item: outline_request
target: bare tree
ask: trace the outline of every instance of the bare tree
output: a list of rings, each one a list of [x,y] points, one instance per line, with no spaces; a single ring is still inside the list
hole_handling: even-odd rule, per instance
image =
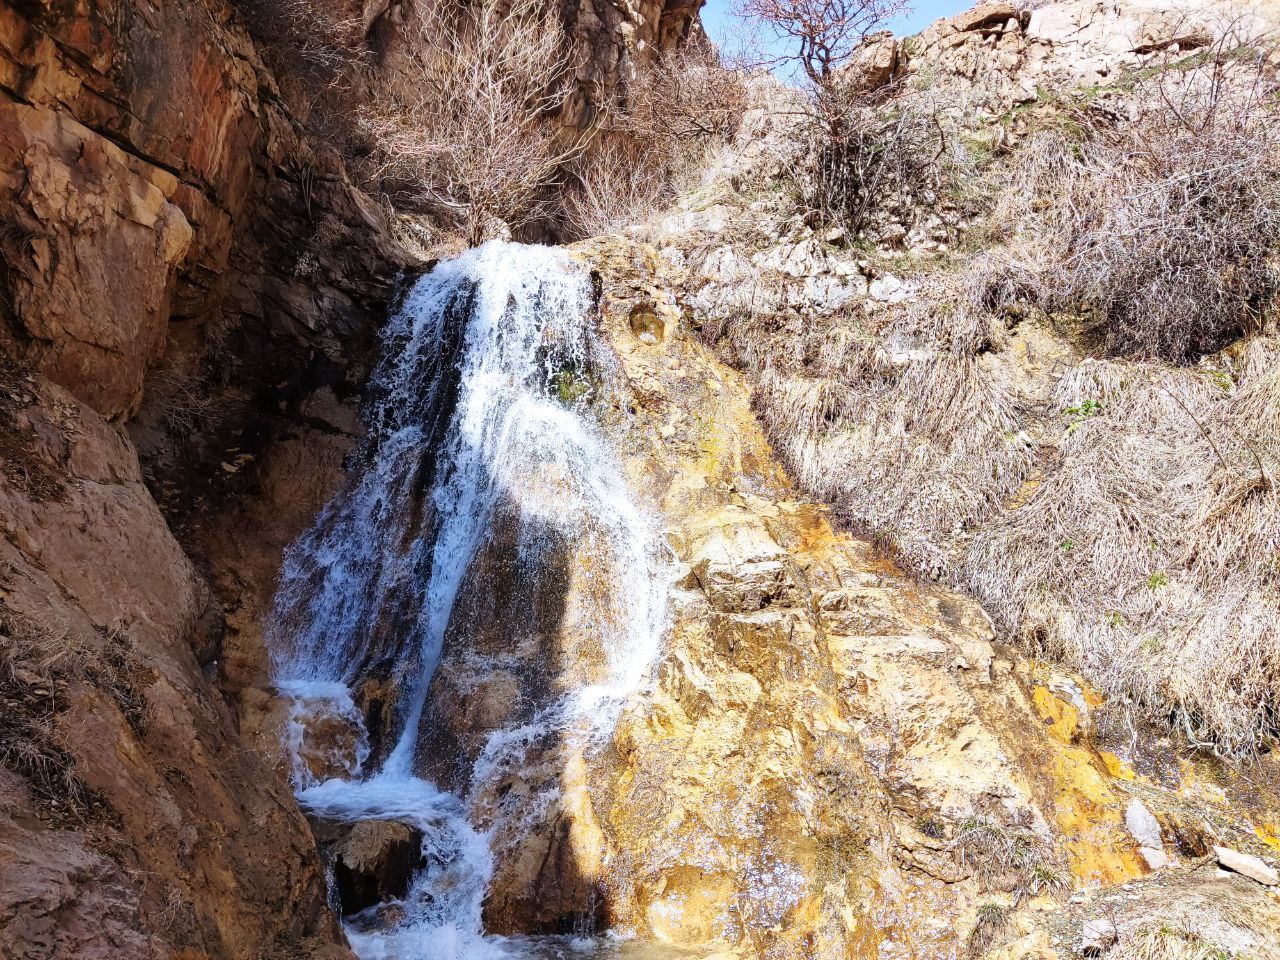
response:
[[[400,82],[364,110],[360,123],[376,144],[380,172],[432,208],[458,219],[470,243],[478,243],[506,227],[526,224],[543,213],[544,197],[566,163],[583,151],[586,135],[568,132],[552,121],[566,98],[570,58],[563,26],[541,0],[479,0],[464,7],[438,0],[416,4],[403,28],[407,48],[419,51],[419,69],[403,72]]]
[[[747,106],[747,92],[742,71],[722,63],[716,50],[704,41],[691,43],[661,54],[651,63],[640,69],[627,88],[627,104],[615,119],[614,128],[640,140],[668,145],[725,140],[733,134]]]
[[[887,22],[910,8],[910,0],[737,0],[736,12],[739,17],[760,25],[771,38],[785,47],[771,59],[774,65],[788,64],[800,67],[810,82],[818,88],[828,87],[834,80],[836,74],[868,35],[882,29]]]

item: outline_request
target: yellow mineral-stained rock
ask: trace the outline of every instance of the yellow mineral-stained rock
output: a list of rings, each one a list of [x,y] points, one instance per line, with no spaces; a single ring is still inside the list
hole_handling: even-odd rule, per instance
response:
[[[580,250],[603,279],[602,329],[614,347],[627,385],[631,418],[619,433],[635,488],[657,503],[678,562],[671,626],[653,688],[635,696],[617,729],[613,751],[591,761],[594,813],[606,837],[608,910],[615,922],[680,946],[733,947],[761,956],[946,956],[965,950],[981,905],[1002,899],[1009,913],[1028,917],[1018,943],[996,947],[1009,957],[1050,957],[1069,952],[1048,926],[1053,904],[1075,889],[1093,890],[1150,874],[1125,821],[1136,788],[1168,820],[1174,798],[1150,781],[1138,784],[1119,759],[1106,760],[1089,739],[1100,698],[1079,681],[998,648],[989,619],[973,600],[905,577],[884,550],[834,531],[821,509],[798,498],[775,461],[740,378],[714,361],[678,323],[680,311],[661,280],[657,257],[646,248],[610,239]],[[639,314],[665,317],[663,337],[637,338],[630,319]],[[1241,809],[1217,828],[1253,832]]]

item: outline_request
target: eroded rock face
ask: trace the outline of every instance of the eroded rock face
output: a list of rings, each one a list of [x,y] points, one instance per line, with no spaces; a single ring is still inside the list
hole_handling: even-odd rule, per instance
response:
[[[1149,64],[1151,56],[1188,54],[1210,45],[1227,28],[1244,35],[1266,31],[1265,5],[1242,4],[1230,11],[1208,0],[1194,0],[1174,6],[1163,0],[1125,0],[1119,3],[1094,0],[1061,0],[1029,6],[998,1],[981,3],[953,17],[941,19],[911,39],[876,38],[859,52],[849,67],[849,78],[875,86],[896,74],[925,71],[965,83],[980,96],[974,106],[1002,110],[1015,103],[1036,100],[1038,87],[1088,86]]]
[[[232,7],[220,2],[160,5],[114,0],[90,5],[54,2],[0,5],[0,304],[3,563],[0,592],[6,642],[21,657],[3,696],[27,760],[6,752],[0,894],[0,944],[13,956],[271,956],[279,942],[345,955],[312,839],[291,796],[288,767],[277,746],[259,755],[243,739],[232,692],[266,682],[258,616],[286,544],[322,504],[360,427],[344,400],[358,391],[360,353],[372,341],[368,329],[404,256],[387,238],[383,212],[352,185],[336,152],[310,138],[290,113]],[[218,503],[251,490],[259,497],[201,530],[199,565],[214,574],[217,600],[189,555],[195,536],[179,546],[153,495],[208,518],[208,457]],[[247,694],[244,715],[269,727],[275,706],[268,694]],[[187,440],[172,444],[162,424],[216,406],[217,416],[185,424]],[[266,390],[277,421],[251,424],[245,410]],[[187,487],[157,480],[169,460]],[[209,357],[221,352],[222,380],[208,379]],[[264,447],[290,428],[296,444]],[[137,447],[145,449],[150,490],[144,485]],[[24,638],[33,630],[50,644],[35,650]]]
[[[0,603],[6,646],[5,677],[6,738],[28,755],[26,780],[6,770],[0,781],[0,945],[13,958],[84,957],[150,957],[189,949],[199,956],[256,957],[279,939],[328,944],[341,937],[327,908],[324,879],[309,832],[291,797],[289,782],[243,744],[222,693],[204,677],[193,648],[210,592],[174,538],[141,479],[136,454],[127,436],[61,388],[5,364],[0,382],[0,433],[5,477],[0,485]],[[15,682],[43,695],[11,701]]]
[[[310,139],[288,112],[244,28],[226,3],[154,7],[126,0],[85,7],[50,2],[5,8],[0,25],[0,153],[4,157],[0,204],[7,274],[10,348],[107,417],[129,417],[140,407],[144,377],[167,357],[176,370],[201,353],[189,338],[228,311],[260,336],[318,338],[348,332],[366,313],[354,297],[386,295],[385,279],[405,260],[385,238],[385,218],[376,205],[352,186],[336,153]],[[168,326],[173,314],[194,331]]]

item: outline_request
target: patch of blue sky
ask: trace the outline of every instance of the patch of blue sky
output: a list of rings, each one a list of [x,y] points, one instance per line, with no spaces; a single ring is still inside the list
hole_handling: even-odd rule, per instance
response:
[[[732,53],[742,50],[746,39],[751,32],[750,26],[733,14],[735,0],[706,0],[701,10],[703,26],[714,43],[725,52]],[[885,26],[899,36],[907,36],[920,32],[936,19],[954,15],[972,6],[975,0],[917,0],[910,9],[889,21]],[[783,55],[787,51],[783,41],[762,42],[767,54],[776,57]],[[778,71],[785,78],[786,71]]]

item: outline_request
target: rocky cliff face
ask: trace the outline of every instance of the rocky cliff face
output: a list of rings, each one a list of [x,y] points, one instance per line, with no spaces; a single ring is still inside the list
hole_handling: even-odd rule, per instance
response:
[[[317,381],[315,356],[328,354],[330,378],[368,343],[367,329],[405,256],[389,241],[385,212],[349,182],[337,154],[310,139],[292,116],[233,9],[223,4],[149,6],[123,3],[5,5],[0,14],[0,138],[6,174],[0,193],[4,261],[5,627],[15,747],[6,755],[3,925],[6,953],[22,957],[168,955],[247,956],[340,943],[310,833],[293,803],[286,778],[242,743],[236,712],[219,682],[226,592],[216,597],[171,532],[156,497],[181,516],[207,491],[160,485],[185,466],[240,460],[219,450],[225,437],[273,434],[287,419],[264,425],[250,413],[263,392]],[[144,486],[136,444],[146,451],[151,487]]]

